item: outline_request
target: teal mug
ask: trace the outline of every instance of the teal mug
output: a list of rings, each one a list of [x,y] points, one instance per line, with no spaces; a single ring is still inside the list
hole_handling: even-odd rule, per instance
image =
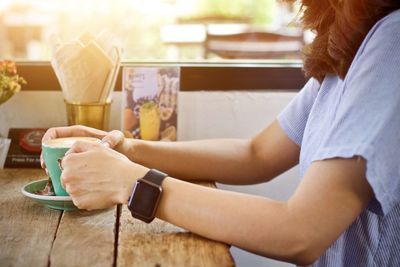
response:
[[[65,154],[71,147],[76,141],[80,141],[100,143],[100,139],[89,137],[68,137],[64,138],[58,138],[49,140],[42,143],[42,153],[44,161],[54,188],[55,194],[57,196],[68,196],[68,194],[62,186],[60,178],[62,171],[59,164],[59,160],[63,158]]]

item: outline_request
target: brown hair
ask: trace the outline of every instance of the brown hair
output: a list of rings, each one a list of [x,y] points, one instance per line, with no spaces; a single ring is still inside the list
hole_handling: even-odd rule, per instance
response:
[[[303,49],[304,59],[304,64],[303,69],[306,77],[313,77],[321,82],[327,74],[334,74],[344,79],[358,49],[366,35],[376,22],[391,12],[400,8],[400,0],[302,0],[302,21],[305,29],[309,29],[316,34],[315,38],[312,43],[308,45]],[[295,2],[293,0],[288,2]]]

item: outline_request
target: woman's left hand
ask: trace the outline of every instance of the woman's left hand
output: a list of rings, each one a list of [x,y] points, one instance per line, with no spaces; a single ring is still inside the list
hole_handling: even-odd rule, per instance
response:
[[[74,205],[81,209],[85,209],[89,210],[107,208],[117,204],[126,203],[132,191],[135,181],[145,175],[149,169],[143,166],[130,161],[127,157],[120,153],[101,144],[77,141],[66,154],[62,161],[62,168],[61,183],[72,199]]]

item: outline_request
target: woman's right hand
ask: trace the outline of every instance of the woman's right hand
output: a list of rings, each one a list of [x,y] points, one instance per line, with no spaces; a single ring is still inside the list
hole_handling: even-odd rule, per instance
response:
[[[79,125],[73,125],[75,126],[61,127],[56,127],[48,129],[44,135],[42,139],[42,143],[51,139],[66,137],[95,137],[101,139],[103,145],[114,149],[117,146],[122,144],[124,140],[124,136],[122,132],[115,130],[108,132],[85,126]],[[41,154],[41,165],[43,169],[45,166],[42,155]]]

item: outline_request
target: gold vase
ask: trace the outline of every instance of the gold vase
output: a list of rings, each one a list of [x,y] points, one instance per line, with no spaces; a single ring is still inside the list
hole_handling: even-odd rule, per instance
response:
[[[65,100],[68,121],[68,125],[83,125],[94,128],[107,131],[109,130],[109,122],[111,102],[105,103],[82,104],[78,103],[70,103]]]

